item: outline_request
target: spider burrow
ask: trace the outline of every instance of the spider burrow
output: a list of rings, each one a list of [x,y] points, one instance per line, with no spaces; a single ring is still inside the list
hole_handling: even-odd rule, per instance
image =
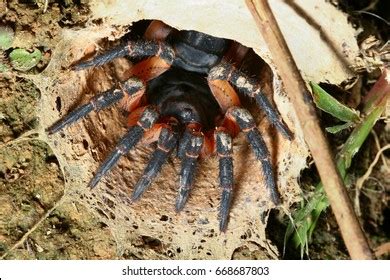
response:
[[[100,66],[118,57],[128,56],[139,60],[129,71],[130,78],[115,87],[92,98],[88,103],[77,108],[47,129],[48,134],[52,134],[75,122],[92,111],[98,111],[120,102],[129,113],[128,130],[113,150],[102,163],[89,183],[89,188],[94,188],[99,182],[116,164],[122,155],[126,154],[140,141],[146,144],[157,142],[156,148],[140,179],[136,184],[132,196],[132,201],[137,201],[149,186],[173,151],[177,149],[177,157],[181,159],[181,168],[178,193],[175,207],[178,212],[183,209],[192,188],[199,157],[216,154],[219,159],[219,178],[222,195],[219,210],[220,231],[226,230],[233,193],[233,178],[232,139],[241,131],[245,133],[257,160],[261,163],[264,179],[272,202],[276,205],[281,204],[275,181],[275,176],[270,159],[270,154],[252,116],[248,110],[242,107],[236,89],[242,94],[254,99],[260,108],[264,110],[269,120],[284,137],[291,140],[292,134],[270,102],[260,89],[259,81],[237,69],[229,59],[229,54],[234,42],[195,31],[178,31],[158,21],[152,21],[145,33],[144,39],[130,41],[92,59],[75,65],[74,70],[80,70],[95,66]]]

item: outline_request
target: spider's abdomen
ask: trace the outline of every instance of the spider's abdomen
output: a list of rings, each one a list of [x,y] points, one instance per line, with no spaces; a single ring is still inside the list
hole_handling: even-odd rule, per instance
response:
[[[221,112],[217,102],[211,92],[204,76],[178,68],[174,67],[166,72],[149,82],[146,93],[148,102],[155,105],[159,108],[161,116],[171,116],[176,118],[183,125],[194,122],[201,124],[204,128],[208,129],[213,128],[215,119]]]
[[[173,34],[170,39],[176,53],[176,57],[173,63],[174,66],[190,71],[200,73],[207,73],[214,66],[219,63],[224,54],[229,47],[230,41],[225,39],[215,37],[196,31],[180,31]]]

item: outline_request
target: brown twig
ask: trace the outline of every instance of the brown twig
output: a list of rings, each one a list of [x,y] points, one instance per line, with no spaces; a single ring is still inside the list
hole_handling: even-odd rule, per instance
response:
[[[346,246],[352,259],[372,259],[373,255],[357,219],[345,187],[335,165],[331,150],[319,124],[315,109],[310,95],[289,50],[281,32],[270,8],[267,0],[245,0],[264,39],[269,47],[274,62],[282,79],[285,89],[292,102],[304,134],[305,140],[310,150],[316,165],[334,214],[338,224]]]

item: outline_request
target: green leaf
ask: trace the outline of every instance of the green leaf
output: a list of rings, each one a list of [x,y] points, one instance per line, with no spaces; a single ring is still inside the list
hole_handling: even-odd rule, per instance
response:
[[[350,167],[352,159],[356,153],[357,153],[375,124],[378,119],[379,119],[385,108],[381,106],[374,109],[369,115],[364,118],[364,121],[357,125],[345,143],[337,158],[338,167],[340,165],[339,169],[342,168],[339,172],[345,171]]]
[[[285,235],[285,240],[287,240],[291,237],[295,247],[300,247],[302,253],[303,249],[307,247],[320,215],[329,205],[326,195],[324,192],[322,183],[320,182],[317,186],[314,194],[301,209],[296,212],[293,216],[295,226],[290,222],[288,226]],[[362,145],[378,119],[379,119],[385,107],[378,107],[367,116],[364,118],[363,122],[357,125],[345,143],[337,158],[337,167],[343,180],[345,181],[348,168],[350,167],[353,156],[357,153]]]
[[[390,97],[389,91],[390,87],[387,71],[384,71],[383,75],[374,86],[370,93],[372,97],[370,100],[369,109],[367,109],[367,114],[356,126],[342,148],[337,157],[337,167],[343,180],[347,181],[347,172],[351,164],[353,158],[359,150],[373,128],[376,122],[380,117],[384,111],[387,103]],[[295,247],[300,247],[302,256],[305,249],[307,248],[321,213],[326,210],[329,205],[328,201],[321,182],[317,184],[314,194],[308,200],[293,216],[293,221],[288,224],[285,236],[285,243],[291,238]]]
[[[359,113],[356,111],[342,104],[329,94],[325,91],[317,84],[313,82],[309,82],[312,88],[313,93],[314,101],[318,108],[345,122],[355,122],[355,123],[359,121]]]
[[[9,56],[11,63],[11,64],[15,70],[23,71],[27,71],[34,67],[38,64],[42,57],[42,56],[41,52],[37,49],[36,49],[31,53],[24,49],[16,49],[11,52]]]
[[[334,134],[335,134],[354,125],[354,123],[350,122],[349,122],[339,125],[334,126],[325,128],[327,132]]]

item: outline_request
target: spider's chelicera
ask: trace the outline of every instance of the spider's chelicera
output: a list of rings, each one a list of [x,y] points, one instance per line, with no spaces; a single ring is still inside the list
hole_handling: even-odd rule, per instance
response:
[[[95,96],[86,104],[72,111],[48,129],[50,135],[85,116],[93,110],[99,111],[120,101],[129,113],[129,129],[113,150],[99,167],[89,184],[91,188],[95,187],[103,177],[114,167],[121,156],[126,154],[140,141],[147,144],[157,142],[157,146],[142,176],[135,186],[132,196],[134,202],[144,193],[158,173],[172,151],[176,149],[177,155],[182,160],[176,208],[177,212],[182,210],[186,202],[193,184],[195,171],[199,156],[215,154],[219,157],[219,176],[222,193],[219,216],[220,230],[225,232],[232,198],[233,179],[232,140],[241,130],[245,133],[257,160],[261,162],[265,183],[274,204],[280,203],[269,153],[253,118],[249,111],[242,107],[235,89],[256,100],[257,104],[264,110],[268,118],[281,134],[290,139],[292,134],[282,121],[280,116],[260,89],[259,82],[236,68],[224,57],[232,43],[230,40],[218,38],[196,31],[178,31],[168,27],[160,22],[153,21],[146,32],[155,40],[144,39],[128,42],[88,61],[77,64],[74,69],[79,70],[94,66],[100,66],[118,57],[128,56],[140,60],[130,69],[129,78],[114,88]]]

